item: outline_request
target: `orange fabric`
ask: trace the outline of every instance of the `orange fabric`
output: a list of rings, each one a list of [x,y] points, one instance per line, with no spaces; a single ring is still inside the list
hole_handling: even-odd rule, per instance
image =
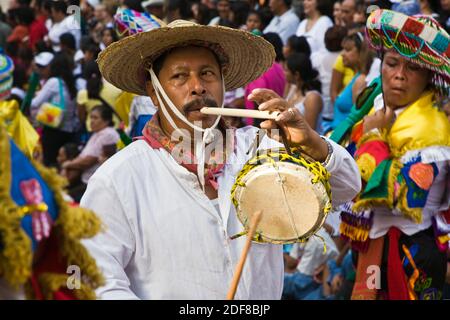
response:
[[[365,252],[359,252],[357,266],[355,283],[352,294],[351,299],[354,300],[377,300],[377,288],[370,289],[368,286],[369,277],[377,276],[372,273],[367,269],[371,266],[380,266],[381,264],[383,250],[384,240],[384,236],[376,239],[370,239],[367,251]]]

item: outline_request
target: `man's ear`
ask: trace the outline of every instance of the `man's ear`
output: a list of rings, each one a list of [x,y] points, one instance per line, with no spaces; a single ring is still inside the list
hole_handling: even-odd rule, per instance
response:
[[[157,98],[155,90],[150,80],[145,82],[146,90],[146,91],[148,95],[151,99],[155,107],[159,108],[159,102]]]

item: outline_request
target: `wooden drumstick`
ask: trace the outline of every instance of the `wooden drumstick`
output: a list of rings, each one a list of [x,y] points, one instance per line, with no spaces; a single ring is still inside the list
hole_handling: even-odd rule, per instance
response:
[[[201,113],[211,115],[218,115],[234,117],[252,118],[263,119],[270,119],[275,120],[279,113],[280,112],[272,112],[266,111],[252,110],[232,108],[215,108],[203,107],[200,111]]]
[[[250,228],[248,233],[246,242],[242,253],[239,261],[236,268],[235,273],[232,280],[231,285],[226,298],[228,300],[233,300],[237,289],[246,259],[251,245],[252,240],[256,231],[256,229],[261,219],[262,211],[257,211],[253,216],[251,222]]]

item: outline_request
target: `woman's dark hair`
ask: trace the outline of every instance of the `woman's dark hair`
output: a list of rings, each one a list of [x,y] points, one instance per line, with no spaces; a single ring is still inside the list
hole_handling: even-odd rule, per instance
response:
[[[287,58],[286,65],[290,72],[294,75],[297,73],[299,74],[303,82],[302,87],[300,88],[304,96],[308,91],[315,90],[321,92],[321,83],[319,79],[318,80],[319,75],[318,71],[312,67],[311,59],[306,54],[300,53],[294,53]]]
[[[96,61],[89,61],[84,65],[83,72],[83,77],[86,81],[86,87],[89,99],[100,99],[100,93],[103,87],[102,78],[98,65]]]
[[[339,26],[333,26],[328,29],[325,34],[324,40],[326,49],[331,52],[337,52],[342,51],[342,42],[344,38],[345,38],[347,34],[347,30],[345,27]]]
[[[333,2],[329,0],[316,0],[317,6],[316,5],[317,11],[319,11],[322,16],[327,16],[331,18],[332,18],[333,14],[333,8],[334,2]]]
[[[67,143],[62,146],[68,160],[71,160],[76,158],[80,153],[80,151],[77,144],[75,143]]]
[[[181,19],[188,20],[192,18],[193,14],[191,8],[191,2],[190,2],[186,0],[168,0],[167,3],[167,11],[174,11],[178,9],[181,17]]]
[[[110,107],[103,104],[102,104],[94,107],[91,111],[91,113],[95,111],[98,111],[100,116],[103,121],[107,122],[110,127],[114,126],[113,119],[113,112],[111,108]]]
[[[73,73],[73,63],[67,55],[63,53],[57,53],[50,64],[50,77],[58,77],[62,79],[66,85],[68,89],[71,98],[74,99],[76,96],[77,92],[75,84],[75,79]]]
[[[249,14],[250,6],[247,2],[241,1],[232,1],[234,2],[230,2],[230,7],[231,11],[233,11],[234,15],[233,24],[238,27],[245,25],[248,14]]]
[[[263,38],[269,42],[270,43],[271,43],[275,50],[276,56],[275,61],[279,62],[284,60],[283,51],[283,43],[280,37],[277,33],[270,32],[268,33],[263,34]]]
[[[85,51],[92,53],[94,59],[96,60],[98,56],[98,55],[101,51],[98,45],[96,44],[89,44],[86,49]]]
[[[35,18],[34,10],[28,7],[20,7],[15,10],[17,10],[16,15],[16,19],[19,24],[23,24],[27,26],[31,25]]]
[[[299,53],[303,53],[309,56],[311,55],[311,51],[310,46],[307,40],[304,36],[302,36],[298,37],[294,35],[290,37],[289,37],[287,41],[287,44],[291,47],[294,52]]]
[[[368,74],[374,58],[374,52],[368,48],[367,42],[365,40],[364,35],[360,32],[350,34],[345,37],[342,43],[349,42],[353,42],[358,51],[360,55],[359,68],[361,73]]]
[[[102,32],[102,36],[105,31],[108,31],[110,34],[113,40],[113,42],[115,42],[119,40],[118,36],[115,30],[115,29],[108,27],[110,28],[105,28]]]
[[[263,7],[258,10],[258,11],[260,15],[262,24],[261,29],[261,31],[265,29],[270,23],[273,17],[274,16],[269,7]]]

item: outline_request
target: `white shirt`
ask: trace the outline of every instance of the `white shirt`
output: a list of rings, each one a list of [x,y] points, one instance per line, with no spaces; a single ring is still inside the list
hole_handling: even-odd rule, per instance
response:
[[[293,10],[294,9],[290,9],[280,16],[274,16],[267,27],[264,29],[263,33],[275,32],[279,35],[282,40],[284,46],[286,44],[289,37],[295,34],[296,31],[299,24],[300,20]]]
[[[304,244],[296,244],[295,243],[289,255],[295,259],[301,258],[296,268],[298,272],[309,276],[313,276],[316,269],[320,266],[328,261],[328,260],[337,258],[338,254],[338,250],[333,240],[327,232],[322,228],[317,231],[317,236],[313,236]],[[318,236],[323,238],[321,240]],[[325,246],[326,250],[323,250]]]
[[[321,16],[316,22],[312,28],[308,31],[306,31],[307,24],[308,20],[304,18],[300,23],[295,33],[297,37],[304,36],[310,45],[311,53],[325,49],[325,34],[328,29],[333,26],[332,20],[327,16]]]
[[[325,48],[318,51],[311,56],[312,65],[319,73],[319,77],[321,84],[321,89],[323,101],[324,103],[322,111],[322,117],[329,119],[333,119],[333,105],[331,102],[330,93],[330,89],[333,67],[337,58],[340,54],[340,52],[330,52]]]
[[[113,127],[107,127],[94,133],[89,139],[86,145],[83,149],[79,156],[80,157],[85,157],[90,156],[98,159],[102,156],[104,146],[109,145],[115,144],[121,139],[118,133]],[[92,166],[84,170],[82,174],[82,180],[84,183],[88,183],[89,178],[93,175],[100,165],[101,164],[97,163]]]
[[[78,50],[81,39],[81,31],[80,26],[76,19],[75,20],[75,15],[68,15],[62,21],[53,24],[49,30],[48,35],[49,38],[52,43],[52,47],[55,52],[59,52],[61,50],[60,45],[60,36],[65,33],[71,33],[75,38],[76,47]]]
[[[254,139],[257,129],[252,126],[236,130],[236,149],[228,158],[222,174],[218,178],[218,196],[220,215],[202,190],[195,175],[179,165],[165,149],[153,149],[143,140],[135,141],[104,163],[90,179],[86,192],[81,201],[81,206],[94,210],[105,226],[105,232],[84,242],[106,278],[106,284],[97,290],[98,297],[104,299],[224,299],[229,289],[235,268],[246,241],[245,236],[233,240],[229,238],[243,230],[230,199],[230,192],[236,176],[248,158],[246,153]],[[236,299],[281,299],[284,270],[281,245],[253,243],[250,250],[236,294]],[[342,147],[330,141],[334,150],[327,167],[331,174],[333,201],[338,204],[353,198],[360,189],[360,176],[355,162]],[[268,147],[273,140],[265,138],[260,145]]]

